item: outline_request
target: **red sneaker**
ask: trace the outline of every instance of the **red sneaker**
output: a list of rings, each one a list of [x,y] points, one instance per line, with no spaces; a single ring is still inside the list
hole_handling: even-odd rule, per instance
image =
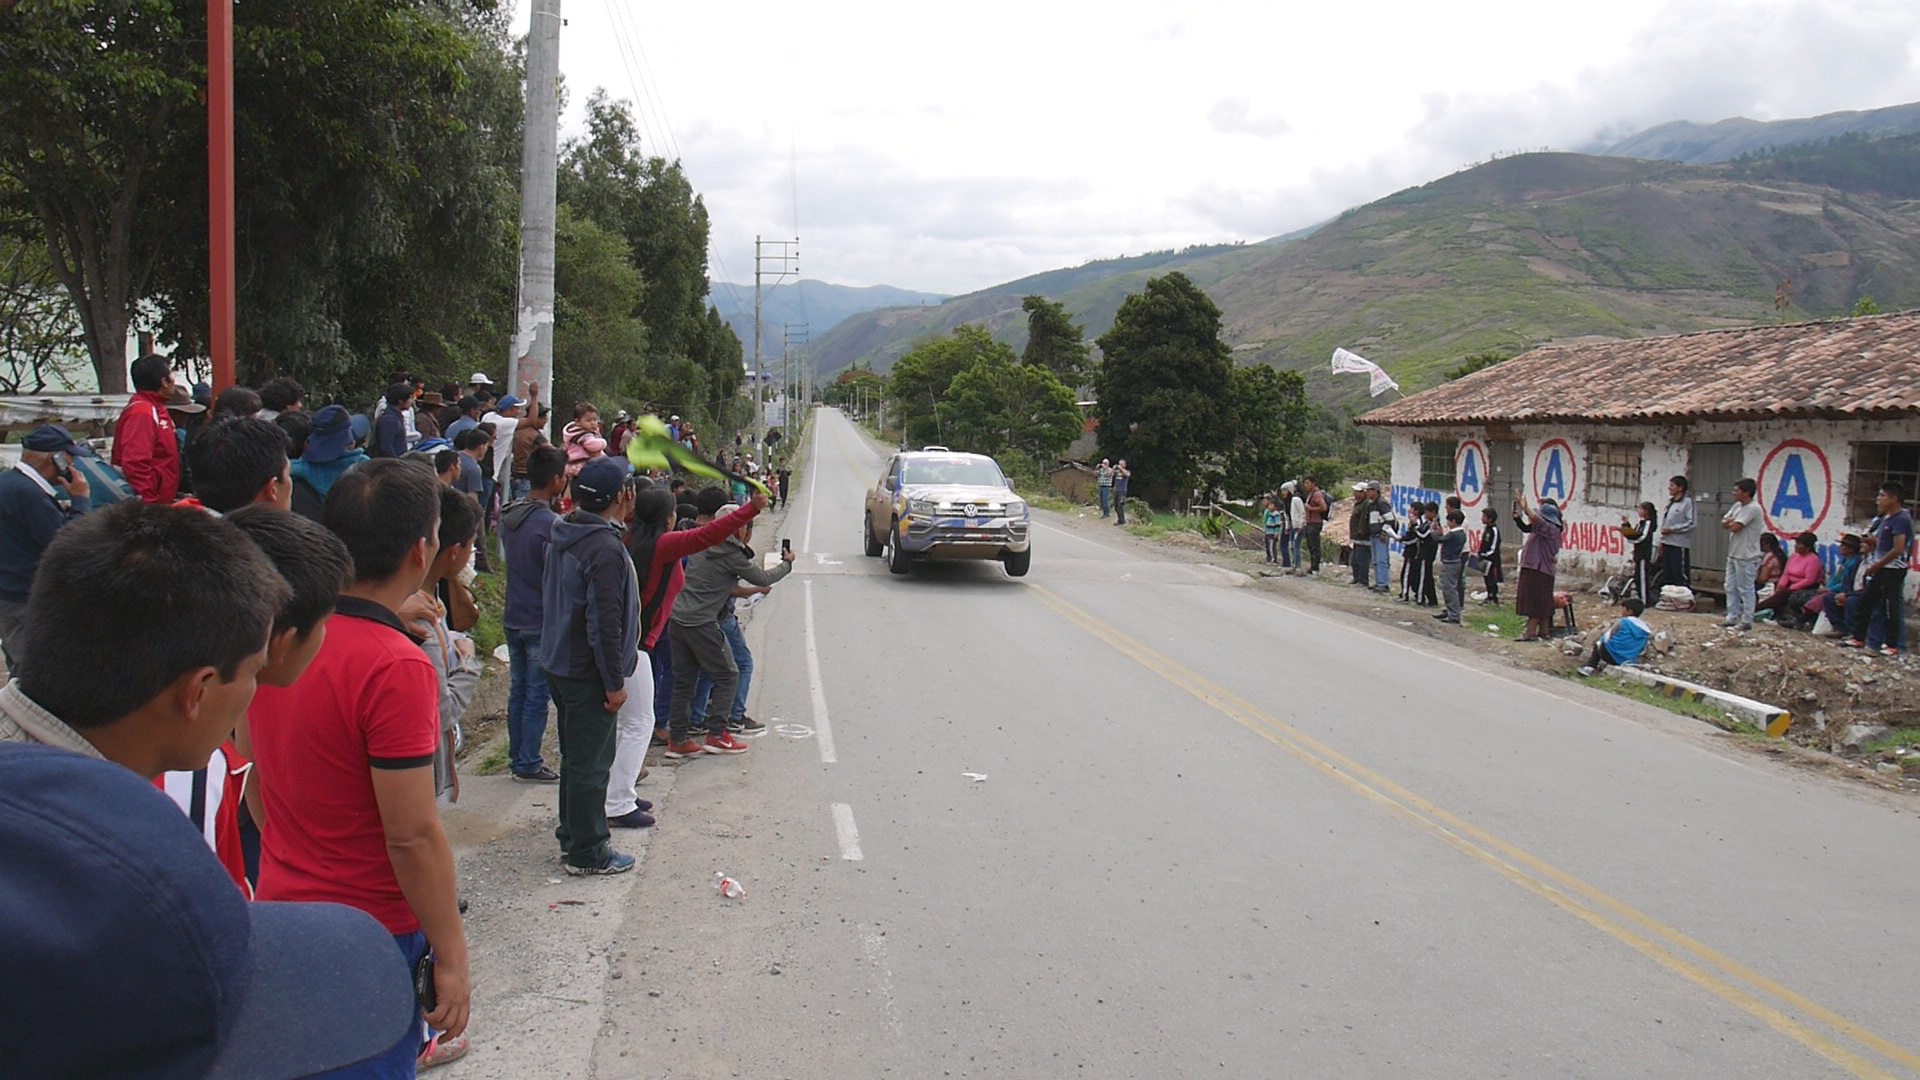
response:
[[[671,759],[682,759],[698,757],[708,749],[700,743],[690,739],[686,742],[676,743],[670,742],[664,756]]]
[[[704,747],[708,753],[735,754],[747,752],[749,748],[748,744],[738,740],[728,731],[717,736],[710,736],[706,739]]]

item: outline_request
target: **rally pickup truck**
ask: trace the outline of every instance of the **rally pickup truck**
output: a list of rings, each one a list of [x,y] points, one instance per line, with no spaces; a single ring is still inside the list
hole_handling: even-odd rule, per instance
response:
[[[917,560],[998,560],[1012,577],[1026,576],[1030,566],[1030,511],[991,457],[934,447],[895,454],[866,498],[863,534],[865,555],[884,558],[891,573],[906,575]]]

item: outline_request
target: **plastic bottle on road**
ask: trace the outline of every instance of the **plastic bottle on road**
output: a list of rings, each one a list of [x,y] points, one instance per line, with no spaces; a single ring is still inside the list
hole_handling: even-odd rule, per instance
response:
[[[717,871],[714,876],[714,882],[717,892],[723,897],[729,899],[744,899],[746,891],[742,885],[721,871]]]

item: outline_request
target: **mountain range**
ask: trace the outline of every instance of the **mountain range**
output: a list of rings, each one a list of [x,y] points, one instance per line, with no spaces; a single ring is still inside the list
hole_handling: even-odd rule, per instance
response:
[[[1018,347],[1025,340],[1020,298],[1032,292],[1061,300],[1093,338],[1104,332],[1123,298],[1152,277],[1177,268],[1209,293],[1223,311],[1224,334],[1239,361],[1304,371],[1313,398],[1341,410],[1364,405],[1365,380],[1327,375],[1327,358],[1336,345],[1355,350],[1383,365],[1410,392],[1437,382],[1465,356],[1587,336],[1626,337],[1846,313],[1865,295],[1887,310],[1920,305],[1920,134],[1920,104],[1771,124],[1664,125],[1609,145],[1607,154],[1537,153],[1495,160],[1353,209],[1315,229],[1256,243],[1198,248],[1101,261],[1032,276],[934,304],[860,312],[814,338],[813,351],[822,373],[860,363],[883,371],[914,342],[975,322]]]
[[[797,341],[801,338],[800,326],[805,325],[816,336],[856,314],[877,309],[942,303],[946,296],[882,285],[858,287],[804,279],[763,288],[761,300],[762,352],[768,359],[779,358],[789,326]],[[715,280],[710,285],[709,299],[746,346],[749,357],[753,347],[754,301],[752,284],[738,284]]]

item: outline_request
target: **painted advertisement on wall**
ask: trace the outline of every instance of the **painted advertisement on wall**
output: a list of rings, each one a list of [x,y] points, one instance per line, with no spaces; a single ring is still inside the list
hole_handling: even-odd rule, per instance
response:
[[[1808,531],[1819,532],[1830,523],[1834,488],[1832,469],[1827,455],[1821,448],[1806,440],[1794,438],[1781,441],[1767,453],[1756,477],[1758,499],[1767,529],[1784,538]]]

